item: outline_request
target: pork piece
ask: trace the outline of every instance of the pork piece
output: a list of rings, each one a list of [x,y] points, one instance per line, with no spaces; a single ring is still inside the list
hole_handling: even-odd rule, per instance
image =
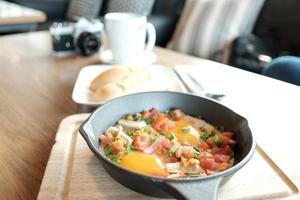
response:
[[[119,132],[119,136],[126,140],[127,146],[131,146],[133,141],[128,135],[121,130]]]
[[[118,124],[122,125],[125,128],[133,129],[137,129],[144,128],[146,125],[147,124],[143,121],[134,121],[122,119],[118,121]]]
[[[214,126],[208,123],[204,120],[199,119],[188,115],[187,115],[183,117],[183,120],[190,122],[197,128],[204,128],[209,134],[211,131],[220,132],[214,128]]]
[[[102,147],[110,146],[114,139],[114,138],[111,133],[106,133],[108,134],[104,134],[100,135],[101,144],[101,148]]]
[[[168,140],[163,136],[162,136],[159,138],[146,149],[145,148],[144,153],[149,154],[153,154],[155,152],[159,149],[163,147],[163,142],[164,144],[165,140]]]
[[[172,173],[181,173],[182,171],[181,167],[181,163],[180,162],[176,162],[174,163],[168,163],[166,164],[166,168],[167,172]]]
[[[113,138],[120,136],[121,137],[125,140],[128,146],[132,146],[131,145],[133,141],[127,134],[123,132],[123,127],[121,126],[117,126],[115,127],[111,127],[107,129],[105,134],[100,136],[102,141],[102,142],[106,141],[108,140],[103,137],[105,137],[105,135],[108,137],[109,137],[108,139],[111,140],[110,143],[112,142]],[[104,139],[104,141],[102,140]]]
[[[191,175],[201,175],[199,174],[206,172],[201,168],[199,160],[192,158],[190,159],[189,159],[183,167],[182,169],[184,173]]]
[[[175,155],[177,158],[184,157],[189,159],[194,157],[195,150],[194,149],[192,146],[181,146],[176,150]]]

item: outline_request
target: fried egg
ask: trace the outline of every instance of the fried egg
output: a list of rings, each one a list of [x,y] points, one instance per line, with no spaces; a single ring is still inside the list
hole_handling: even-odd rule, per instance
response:
[[[165,171],[164,170],[163,164],[159,157],[155,156],[157,155],[152,155],[146,154],[139,152],[130,152],[124,156],[120,164],[122,166],[128,169],[141,173],[149,175],[152,175],[158,173]]]
[[[187,143],[193,145],[197,145],[199,142],[199,133],[197,129],[197,128],[194,127],[192,123],[185,121],[176,121],[175,123],[175,127],[172,131],[172,132],[176,137],[178,141],[182,144],[186,144]]]

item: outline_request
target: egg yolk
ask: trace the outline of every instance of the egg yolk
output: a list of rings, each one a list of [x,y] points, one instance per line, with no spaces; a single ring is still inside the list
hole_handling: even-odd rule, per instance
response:
[[[193,145],[197,145],[199,142],[199,133],[197,129],[192,124],[192,123],[185,121],[176,121],[175,123],[175,127],[172,131],[172,132],[176,137],[181,144],[187,143]]]
[[[120,164],[120,165],[131,170],[141,173],[149,175],[153,175],[157,173],[163,172],[163,166],[162,162],[157,156],[153,155],[146,154],[139,152],[131,152],[123,156],[121,163]]]

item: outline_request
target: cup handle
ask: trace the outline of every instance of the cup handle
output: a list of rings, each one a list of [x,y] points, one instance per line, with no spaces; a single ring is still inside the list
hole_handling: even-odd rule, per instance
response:
[[[152,51],[155,45],[156,37],[156,33],[155,28],[151,23],[147,23],[146,26],[147,31],[148,35],[148,41],[145,48],[146,51]]]
[[[217,191],[220,183],[222,179],[222,177],[216,177],[216,178],[204,180],[202,181],[182,182],[166,182],[164,185],[168,187],[163,187],[163,189],[177,199],[199,200],[216,200],[217,198]]]

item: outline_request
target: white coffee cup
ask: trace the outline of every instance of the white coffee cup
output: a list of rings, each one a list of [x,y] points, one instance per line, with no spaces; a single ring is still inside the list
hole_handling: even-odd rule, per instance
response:
[[[105,27],[107,34],[108,38],[109,46],[112,52],[113,60],[114,64],[133,64],[136,58],[143,55],[146,51],[152,51],[154,47],[156,38],[156,34],[155,29],[153,25],[147,22],[146,16],[130,13],[109,13],[105,15]],[[148,33],[148,41],[145,45],[146,33]]]

